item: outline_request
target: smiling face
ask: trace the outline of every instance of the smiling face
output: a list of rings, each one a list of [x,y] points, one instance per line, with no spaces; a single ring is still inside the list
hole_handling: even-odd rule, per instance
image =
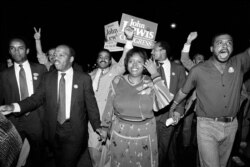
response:
[[[102,51],[100,52],[99,52],[97,60],[97,64],[99,68],[104,69],[109,67],[111,63],[111,60],[110,53],[106,51]]]
[[[27,49],[25,43],[20,39],[13,39],[10,43],[9,48],[9,52],[13,59],[16,63],[21,64],[25,61],[27,60],[27,54],[29,53],[29,49]]]
[[[222,63],[223,63],[227,62],[229,58],[233,51],[233,41],[231,36],[227,34],[223,34],[216,37],[215,38],[213,44],[210,49],[213,54],[214,58],[218,61]]]
[[[144,59],[137,53],[135,53],[129,58],[127,66],[127,69],[131,76],[132,75],[133,77],[137,77],[142,75],[144,66],[143,66],[145,62],[144,63]]]
[[[57,70],[63,72],[67,70],[72,66],[72,62],[74,61],[74,57],[72,56],[71,56],[70,52],[70,48],[64,45],[60,45],[62,46],[58,46],[55,51],[55,62],[54,64]]]

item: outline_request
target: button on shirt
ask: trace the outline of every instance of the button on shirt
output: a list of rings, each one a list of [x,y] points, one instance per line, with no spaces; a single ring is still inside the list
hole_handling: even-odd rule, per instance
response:
[[[61,77],[61,73],[66,73],[65,77],[64,75],[65,80],[66,90],[66,119],[69,119],[70,118],[70,114],[71,100],[72,91],[73,75],[73,71],[72,66],[71,68],[64,72],[59,72],[58,70],[58,84],[57,89],[58,87],[57,96],[57,100],[59,97],[59,82]]]
[[[33,85],[33,81],[32,74],[29,62],[28,61],[24,61],[26,62],[22,63],[26,76],[26,80],[28,88],[29,96],[31,96],[34,92]],[[20,90],[19,75],[20,68],[19,64],[15,63],[14,64],[15,73],[16,77],[18,86],[20,99],[21,101],[21,94]]]
[[[239,111],[240,99],[240,95],[244,73],[249,70],[250,66],[250,54],[246,51],[242,53],[232,57],[228,62],[223,74],[221,74],[212,62],[211,58],[205,62],[194,67],[190,72],[182,91],[186,93],[190,92],[193,88],[196,88],[197,96],[197,116],[206,117],[221,117],[225,116],[232,117],[236,116],[237,112]]]

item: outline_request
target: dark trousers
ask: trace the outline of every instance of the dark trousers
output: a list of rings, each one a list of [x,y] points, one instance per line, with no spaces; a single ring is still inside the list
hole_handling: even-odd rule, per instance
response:
[[[159,121],[156,121],[157,130],[158,146],[158,151],[159,163],[159,167],[165,167],[168,161],[166,160],[171,159],[173,158],[171,157],[170,159],[168,155],[173,156],[175,155],[170,155],[169,152],[171,141],[173,137],[175,127],[173,126],[171,126],[167,127],[166,125]],[[171,149],[175,149],[175,147],[173,146],[171,146]],[[172,144],[175,144],[175,142],[172,142]],[[175,150],[170,151],[171,152]]]
[[[55,157],[55,162],[57,167],[73,167],[77,166],[77,163],[80,157],[81,150],[82,150],[83,143],[84,142],[79,140],[80,137],[75,136],[72,132],[72,128],[70,122],[66,122],[61,125],[58,122],[57,126],[55,140],[53,144],[53,149]]]

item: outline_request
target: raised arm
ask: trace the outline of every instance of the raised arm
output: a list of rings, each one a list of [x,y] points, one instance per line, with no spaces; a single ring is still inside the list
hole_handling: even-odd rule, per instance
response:
[[[190,58],[189,53],[191,44],[194,39],[196,39],[197,35],[198,35],[197,32],[191,32],[188,37],[186,43],[185,43],[181,53],[181,61],[184,67],[189,71],[195,64]]]
[[[48,64],[48,59],[44,52],[42,51],[41,38],[41,28],[38,29],[38,30],[34,27],[35,34],[34,35],[36,47],[38,61],[40,64],[44,64],[44,65]]]
[[[168,88],[165,84],[157,70],[157,66],[155,61],[150,59],[146,61],[144,66],[150,74],[153,81],[152,83],[144,84],[143,86],[143,90],[141,93],[143,94],[148,88],[146,87],[152,87],[154,91],[154,95],[153,108],[154,111],[158,111],[166,106],[171,102],[173,98],[173,94],[171,94]],[[151,85],[152,84],[154,85]]]
[[[40,40],[41,36],[41,29],[40,27],[37,32],[37,29],[34,27],[35,34],[34,35],[36,47],[37,54],[44,54],[42,50],[41,42],[41,38]]]

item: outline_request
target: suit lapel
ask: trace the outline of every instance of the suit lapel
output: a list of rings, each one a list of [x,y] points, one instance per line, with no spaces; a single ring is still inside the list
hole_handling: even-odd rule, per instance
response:
[[[9,77],[10,82],[9,83],[13,86],[11,87],[15,90],[11,91],[15,93],[14,97],[18,97],[18,99],[15,99],[19,101],[20,99],[19,90],[18,83],[15,72],[14,66],[12,66],[10,70],[10,74],[8,75]]]
[[[71,106],[70,111],[74,111],[73,110],[74,103],[76,99],[77,93],[79,90],[78,89],[79,85],[77,81],[79,78],[78,73],[74,71],[73,72],[73,78],[72,87],[71,102]],[[72,112],[71,115],[73,115]]]
[[[50,82],[49,86],[50,86],[49,90],[51,90],[50,93],[50,97],[52,97],[52,104],[56,104],[56,106],[57,106],[58,86],[58,73],[57,71],[53,71],[51,76],[53,77],[50,78]]]
[[[170,62],[171,67],[170,68],[170,92],[173,93],[174,93],[174,87],[176,83],[175,84],[176,71],[176,67],[174,63]]]

